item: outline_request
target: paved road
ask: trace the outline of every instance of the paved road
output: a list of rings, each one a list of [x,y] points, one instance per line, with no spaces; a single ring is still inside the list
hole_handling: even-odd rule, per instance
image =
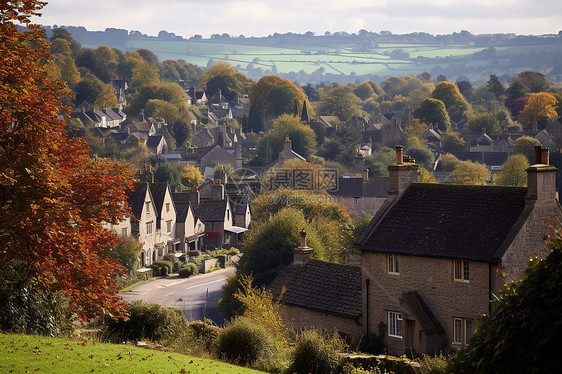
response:
[[[222,296],[221,286],[226,282],[226,278],[235,272],[235,268],[229,268],[220,270],[186,279],[175,276],[163,277],[140,285],[129,292],[125,292],[120,294],[125,301],[142,300],[166,306],[180,308],[189,321],[202,320],[206,316],[219,325],[223,324],[223,319],[218,313],[216,307],[218,302]]]

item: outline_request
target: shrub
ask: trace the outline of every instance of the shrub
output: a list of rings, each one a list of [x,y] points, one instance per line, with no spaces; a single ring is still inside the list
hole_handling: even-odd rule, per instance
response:
[[[114,320],[110,320],[103,332],[103,337],[107,340],[113,342],[133,341],[134,342],[144,339],[148,339],[152,341],[161,342],[170,338],[177,334],[185,332],[187,322],[181,310],[163,307],[157,304],[144,302],[140,301],[134,301],[128,306],[129,316],[127,320],[122,319]]]
[[[192,263],[188,263],[187,265],[182,268],[179,272],[179,276],[183,278],[187,278],[191,276],[199,274],[198,273],[197,267],[196,265]]]
[[[447,372],[448,361],[448,357],[441,354],[438,356],[433,357],[425,354],[419,359],[420,368],[420,372],[424,374],[443,374]]]
[[[188,253],[189,257],[196,257],[200,256],[200,251],[196,250],[190,250]]]
[[[172,254],[168,254],[163,257],[163,260],[172,263],[172,267],[173,273],[176,273],[182,268],[183,264],[180,260],[179,258]]]
[[[163,275],[172,274],[174,266],[172,262],[164,260],[160,260],[153,263],[154,264],[158,265],[161,268],[166,268],[166,273],[161,275]]]
[[[385,352],[384,339],[386,332],[386,326],[385,322],[380,321],[377,327],[377,332],[373,333],[369,333],[365,342],[364,351],[373,354],[381,354]]]
[[[225,268],[226,267],[226,263],[227,257],[226,255],[218,255],[217,258],[218,262],[218,266],[221,268]]]
[[[245,317],[238,317],[229,325],[225,328],[217,338],[215,345],[215,349],[218,355],[233,362],[244,365],[251,365],[259,359],[266,359],[274,355],[275,349],[275,343],[273,338],[266,328]]]
[[[72,329],[70,312],[68,306],[68,297],[65,292],[61,291],[53,293],[39,288],[36,284],[25,277],[21,268],[15,266],[0,270],[0,330],[6,332],[45,335],[55,337],[68,335]]]
[[[345,344],[339,336],[335,335],[330,335],[317,330],[306,330],[297,336],[295,347],[293,354],[293,362],[289,371],[292,373],[320,373],[325,374],[341,372],[343,362],[342,358],[337,353],[345,348]]]

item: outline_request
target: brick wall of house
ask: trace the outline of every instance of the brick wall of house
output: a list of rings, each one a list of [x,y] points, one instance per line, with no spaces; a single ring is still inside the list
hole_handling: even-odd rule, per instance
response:
[[[385,254],[363,252],[362,258],[363,281],[363,293],[364,319],[368,315],[369,320],[368,325],[371,332],[375,332],[380,320],[388,325],[388,310],[401,312],[405,328],[407,320],[415,320],[416,318],[401,298],[404,292],[417,291],[438,319],[445,330],[445,335],[448,347],[459,347],[452,344],[454,317],[476,320],[481,314],[488,313],[489,307],[489,291],[488,287],[490,271],[495,271],[489,267],[488,263],[470,261],[470,283],[454,282],[453,277],[453,260],[445,259],[399,255],[399,275],[392,275],[387,273]],[[428,351],[423,334],[420,334],[420,324],[416,321],[407,323],[413,330],[407,338],[405,332],[402,339],[388,336],[388,326],[385,341],[388,352],[392,354],[403,354],[407,344],[406,340],[410,340],[410,346],[417,351],[424,352]],[[365,280],[370,278],[369,293],[369,312],[365,307],[366,303]],[[430,347],[439,352],[440,347]]]
[[[338,332],[346,337],[347,342],[353,346],[359,343],[363,334],[364,330],[360,320],[356,321],[352,319],[303,308],[288,304],[283,305],[283,315],[285,322],[296,330],[300,330],[314,328]]]

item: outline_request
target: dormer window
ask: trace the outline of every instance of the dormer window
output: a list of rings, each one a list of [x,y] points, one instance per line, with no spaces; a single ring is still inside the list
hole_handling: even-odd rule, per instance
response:
[[[469,261],[465,260],[454,260],[454,281],[456,282],[460,282],[469,283],[470,279],[470,270]]]
[[[147,217],[149,214],[150,216],[150,202],[145,202],[145,207]]]

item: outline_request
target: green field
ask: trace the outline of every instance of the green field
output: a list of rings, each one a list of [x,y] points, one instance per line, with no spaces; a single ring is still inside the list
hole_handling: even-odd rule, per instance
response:
[[[257,371],[217,361],[161,351],[146,349],[128,345],[118,345],[76,340],[13,334],[0,334],[0,373],[91,373],[218,373],[232,374],[239,373],[244,374],[261,373]]]

